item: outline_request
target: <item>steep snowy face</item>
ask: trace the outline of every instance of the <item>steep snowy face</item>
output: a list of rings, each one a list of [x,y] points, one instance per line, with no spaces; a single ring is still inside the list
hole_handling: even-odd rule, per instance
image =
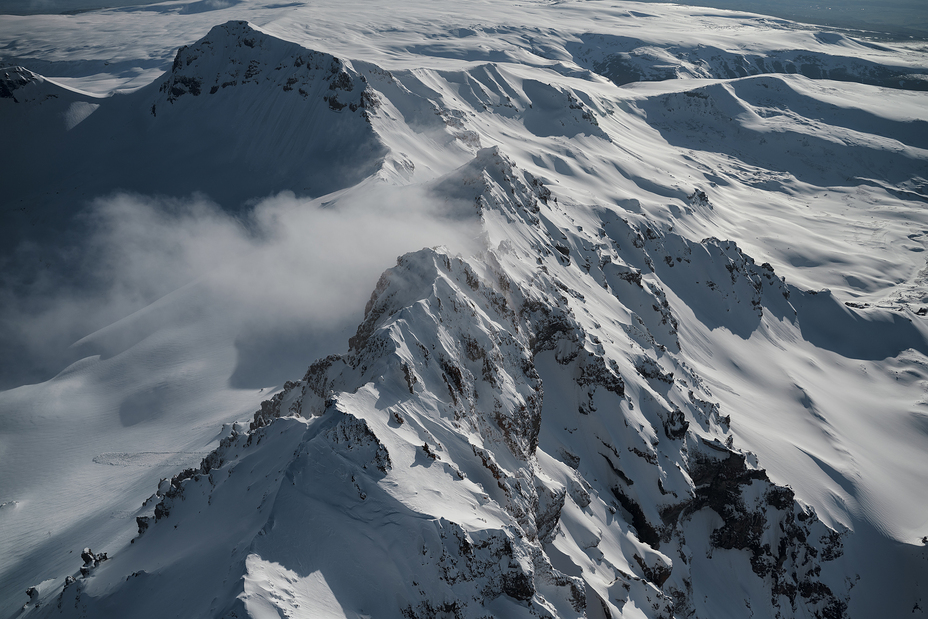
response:
[[[357,95],[363,95],[363,84],[358,83],[357,75],[349,76],[343,63],[330,55],[311,51],[268,35],[246,22],[230,22],[213,28],[203,39],[192,46],[183,46],[178,50],[168,79],[162,82],[158,90],[166,95],[167,103],[173,103],[187,92],[195,98],[207,90],[214,95],[221,89],[247,84],[269,83],[285,92],[296,90],[304,99],[310,97],[309,87],[335,111],[350,105],[338,102],[338,92],[351,92],[359,85]],[[352,112],[363,106],[363,100],[351,104]]]

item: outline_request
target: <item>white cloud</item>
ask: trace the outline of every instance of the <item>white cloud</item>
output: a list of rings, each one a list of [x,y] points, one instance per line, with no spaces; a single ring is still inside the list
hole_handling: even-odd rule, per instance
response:
[[[64,367],[63,349],[76,340],[133,313],[184,287],[185,311],[159,309],[159,320],[125,320],[85,340],[88,345],[71,355],[95,352],[111,356],[156,330],[189,328],[191,322],[202,322],[204,328],[235,332],[240,354],[261,358],[261,377],[236,373],[239,381],[282,379],[296,376],[276,376],[270,346],[283,366],[305,368],[321,351],[284,349],[288,346],[346,346],[346,329],[353,331],[379,275],[403,253],[440,244],[468,254],[475,246],[476,221],[444,216],[449,212],[416,187],[397,188],[376,184],[354,188],[331,203],[299,198],[288,191],[260,201],[240,216],[232,216],[202,196],[179,200],[120,193],[94,201],[83,218],[91,233],[79,247],[68,249],[78,277],[47,272],[29,288],[30,292],[13,296],[7,291],[0,315],[0,332],[17,358],[0,360],[3,365],[30,363],[42,368],[46,378]],[[178,305],[177,293],[155,304],[160,307]]]

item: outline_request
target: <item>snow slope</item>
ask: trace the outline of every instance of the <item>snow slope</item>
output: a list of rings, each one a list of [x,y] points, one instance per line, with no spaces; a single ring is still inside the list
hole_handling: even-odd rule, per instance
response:
[[[928,60],[918,51],[721,11],[614,3],[441,4],[273,6],[246,2],[201,13],[180,2],[82,14],[5,18],[0,32],[15,63],[69,74],[48,79],[29,69],[4,69],[0,121],[21,149],[4,151],[3,166],[16,180],[4,194],[5,261],[19,270],[4,281],[10,309],[4,319],[27,335],[9,340],[29,354],[44,325],[67,324],[69,334],[89,324],[68,314],[94,308],[101,322],[68,353],[78,360],[51,380],[2,391],[0,578],[4,616],[394,616],[851,617],[920,615],[925,587],[928,307],[925,279]],[[103,300],[50,295],[28,261],[41,252]],[[128,83],[160,57],[166,73],[144,88],[104,96],[91,85]],[[78,43],[87,25],[113,25],[113,34],[66,54],[60,40]],[[96,60],[110,55],[124,63],[122,78],[101,76]],[[87,275],[105,263],[114,288]],[[72,264],[88,248],[103,261]],[[81,560],[85,545],[109,555]]]

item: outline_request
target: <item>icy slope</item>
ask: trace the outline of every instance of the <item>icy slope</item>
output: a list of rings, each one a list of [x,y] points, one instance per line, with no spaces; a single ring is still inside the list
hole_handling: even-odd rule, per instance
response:
[[[0,101],[10,110],[40,110],[25,128],[51,127],[66,137],[90,127],[67,157],[78,170],[99,136],[141,136],[134,153],[191,134],[204,156],[156,162],[166,173],[152,180],[126,162],[75,183],[89,196],[107,186],[170,193],[217,187],[240,203],[277,188],[295,190],[244,210],[244,238],[224,247],[208,268],[179,270],[197,280],[80,342],[89,355],[51,381],[2,392],[3,614],[17,615],[29,585],[39,585],[24,615],[371,616],[581,616],[826,616],[909,616],[924,606],[925,456],[925,94],[784,73],[733,79],[719,72],[616,87],[576,52],[599,32],[642,39],[672,51],[710,36],[719,50],[740,48],[749,59],[789,48],[924,73],[923,56],[770,26],[759,20],[657,6],[652,16],[596,2],[513,6],[466,5],[403,4],[372,22],[370,6],[341,5],[285,10],[249,3],[205,17],[164,10],[158,16],[198,42],[171,54],[171,70],[146,89],[101,100],[20,71],[10,72],[10,92],[39,92],[101,106],[67,132],[58,100]],[[301,307],[312,316],[362,252],[389,265],[377,237],[409,236],[415,241],[380,279],[347,354],[326,357],[362,317],[363,301],[348,295],[316,339],[270,326]],[[332,139],[299,145],[290,134],[327,136],[338,129],[362,155],[358,176],[340,177],[338,155],[319,157]],[[298,376],[280,371],[296,349],[310,370],[231,430],[266,395],[257,388]],[[298,198],[314,162],[339,191],[316,200]],[[162,247],[143,235],[142,264],[181,238],[154,218],[153,234],[171,233]],[[197,231],[184,243],[178,264],[217,245]],[[87,545],[110,556],[81,577],[79,551]],[[267,169],[214,171],[224,155]],[[81,18],[134,24],[131,11]],[[339,249],[337,261],[299,248],[314,245]],[[449,226],[457,248],[406,251],[443,242]],[[59,190],[62,173],[50,171],[45,193]],[[318,232],[340,217],[352,222],[328,235]],[[64,203],[35,198],[35,207],[53,212]],[[180,229],[211,219],[193,210]]]

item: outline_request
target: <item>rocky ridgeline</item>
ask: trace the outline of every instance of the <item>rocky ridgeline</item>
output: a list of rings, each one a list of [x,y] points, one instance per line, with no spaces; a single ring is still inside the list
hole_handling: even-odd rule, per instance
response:
[[[282,479],[307,474],[325,457],[350,463],[345,483],[358,504],[388,499],[378,484],[433,484],[433,490],[467,481],[479,504],[501,510],[502,526],[482,528],[432,516],[437,538],[412,559],[418,567],[397,611],[408,617],[476,617],[501,596],[515,601],[535,616],[582,616],[631,603],[654,617],[692,616],[696,595],[691,569],[730,570],[732,562],[743,561],[766,595],[750,602],[772,616],[844,617],[847,591],[834,591],[819,578],[824,565],[841,557],[841,538],[735,447],[728,421],[696,375],[679,359],[678,323],[663,287],[695,281],[701,305],[738,329],[754,327],[766,311],[793,316],[785,285],[767,264],[758,266],[732,243],[711,239],[695,244],[672,233],[634,224],[609,211],[600,213],[601,229],[565,231],[553,222],[561,207],[546,188],[497,149],[485,149],[469,164],[433,184],[433,190],[468,194],[492,241],[492,222],[499,219],[539,258],[530,278],[514,267],[525,262],[518,246],[501,242],[478,258],[465,260],[431,248],[405,255],[380,278],[347,354],[322,358],[260,408],[246,433],[231,435],[199,465],[162,484],[153,517],[138,521],[142,542],[163,519],[169,523],[190,497],[202,509],[235,478],[258,449],[279,449],[273,473],[262,485],[263,504],[273,504]],[[570,549],[575,560],[591,556],[616,578],[607,584],[562,558],[566,544],[578,544],[577,514],[598,526],[599,536]],[[608,327],[583,317],[590,311],[605,323],[593,296],[576,282],[597,288],[632,317],[631,323]],[[401,461],[411,449],[414,467],[426,465],[432,476],[413,482]],[[619,555],[604,542],[616,530],[632,534]],[[294,433],[284,450],[268,437]],[[424,526],[419,519],[401,524],[415,530]],[[376,391],[376,405],[361,395]]]

